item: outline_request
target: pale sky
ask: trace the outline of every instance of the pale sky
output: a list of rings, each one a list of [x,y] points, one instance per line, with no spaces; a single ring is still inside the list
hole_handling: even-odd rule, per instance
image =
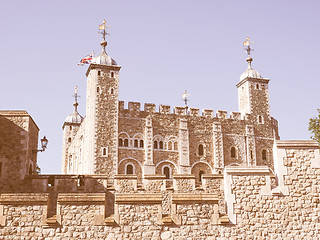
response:
[[[317,115],[316,109],[320,107],[320,60],[320,1],[212,1],[191,1],[181,0],[141,1],[137,0],[71,1],[10,1],[0,2],[0,63],[1,69],[0,110],[27,110],[40,128],[39,139],[46,135],[49,140],[48,149],[44,152],[38,154],[38,161],[43,174],[50,173],[61,173],[62,137],[62,125],[67,115],[73,112],[73,96],[74,86],[79,85],[79,113],[85,117],[86,81],[85,73],[88,65],[81,67],[77,65],[80,59],[94,50],[97,54],[101,52],[100,42],[102,37],[97,34],[98,26],[105,18],[111,27],[109,31],[107,53],[122,66],[120,73],[120,100],[146,103],[165,104],[173,106],[183,106],[181,96],[186,88],[190,94],[189,107],[204,108],[216,110],[238,111],[237,89],[236,85],[242,72],[247,68],[246,55],[242,44],[248,35],[254,41],[253,68],[259,71],[262,76],[270,79],[269,87],[270,95],[271,115],[279,121],[279,130],[281,139],[310,139],[310,134],[307,129],[309,118]]]

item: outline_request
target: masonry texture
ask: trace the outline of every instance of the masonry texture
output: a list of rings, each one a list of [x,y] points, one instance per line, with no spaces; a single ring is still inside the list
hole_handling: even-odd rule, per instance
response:
[[[167,105],[160,105],[158,110],[155,104],[149,103],[144,104],[143,111],[140,102],[129,102],[126,108],[124,101],[119,101],[119,92],[120,68],[114,60],[102,62],[102,56],[112,59],[106,55],[104,42],[102,42],[103,52],[91,62],[87,71],[87,88],[86,115],[83,119],[76,109],[67,118],[63,125],[63,174],[103,174],[112,178],[117,174],[136,174],[140,182],[145,175],[156,174],[164,174],[170,180],[173,174],[193,174],[196,178],[197,184],[201,179],[201,174],[221,174],[225,166],[242,165],[256,166],[266,165],[273,169],[273,143],[275,139],[279,139],[277,121],[270,115],[268,79],[261,77],[259,73],[251,68],[252,58],[248,58],[248,68],[241,76],[238,85],[239,112],[214,111],[209,109],[200,110],[186,106],[172,108]],[[78,103],[74,102],[76,108]]]
[[[251,68],[252,57],[248,56],[248,68],[241,76],[238,85],[239,112],[215,111],[206,108],[201,115],[199,109],[186,107],[175,107],[172,112],[170,106],[160,105],[158,111],[154,104],[146,103],[143,110],[138,102],[129,102],[126,109],[124,102],[119,101],[119,76],[120,66],[106,54],[105,48],[107,44],[104,39],[101,44],[103,53],[93,59],[87,71],[87,91],[86,114],[84,118],[77,111],[77,93],[75,93],[74,112],[67,117],[63,125],[63,150],[62,175],[37,175],[35,170],[37,162],[36,154],[39,129],[26,111],[0,111],[0,240],[7,239],[166,239],[318,239],[320,223],[320,167],[319,144],[314,141],[279,141],[278,123],[270,114],[268,80]]]
[[[319,237],[319,218],[320,168],[319,145],[313,141],[276,141],[274,148],[279,161],[275,161],[275,174],[266,166],[225,167],[224,174],[203,174],[201,184],[196,184],[195,178],[192,174],[182,175],[173,175],[171,186],[163,174],[146,176],[140,185],[136,175],[115,175],[114,179],[95,175],[86,176],[79,182],[79,176],[71,175],[47,176],[49,175],[28,176],[24,180],[28,190],[23,193],[1,193],[0,198],[0,239],[193,239],[315,239]]]

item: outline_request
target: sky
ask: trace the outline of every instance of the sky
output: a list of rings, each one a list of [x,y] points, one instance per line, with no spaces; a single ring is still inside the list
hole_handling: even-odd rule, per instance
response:
[[[317,116],[317,108],[320,108],[320,60],[320,1],[272,0],[267,1],[249,0],[245,1],[183,0],[170,0],[152,1],[148,0],[90,1],[75,0],[57,1],[1,1],[0,2],[0,70],[0,110],[26,110],[32,117],[40,129],[39,140],[45,135],[49,140],[47,151],[38,154],[38,162],[42,174],[61,173],[62,145],[62,126],[67,115],[73,112],[73,94],[75,85],[79,86],[79,113],[85,117],[86,81],[85,73],[89,65],[77,66],[80,59],[94,50],[97,55],[101,50],[100,43],[101,37],[98,33],[98,26],[105,18],[109,29],[107,52],[121,66],[120,77],[120,100],[146,103],[164,104],[174,106],[182,106],[183,102],[181,96],[186,88],[190,95],[189,106],[204,109],[238,111],[238,99],[236,85],[242,72],[247,68],[246,53],[242,45],[248,35],[254,43],[253,61],[252,65],[263,77],[271,79],[269,84],[271,115],[279,121],[279,131],[281,139],[310,139],[308,128],[309,118]]]

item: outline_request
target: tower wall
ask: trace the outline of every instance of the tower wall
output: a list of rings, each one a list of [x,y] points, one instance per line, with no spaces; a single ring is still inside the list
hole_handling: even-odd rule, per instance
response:
[[[96,64],[91,64],[87,72],[87,103],[86,128],[85,159],[88,173],[95,174],[105,174],[108,176],[112,176],[117,172],[118,154],[118,116],[119,102],[118,98],[119,94],[119,73],[120,67],[116,66],[111,66]]]
[[[71,149],[69,149],[72,144],[77,138],[75,137],[80,128],[80,124],[65,123],[63,126],[63,138],[62,161],[62,173],[66,174],[70,172],[69,166],[72,155]]]

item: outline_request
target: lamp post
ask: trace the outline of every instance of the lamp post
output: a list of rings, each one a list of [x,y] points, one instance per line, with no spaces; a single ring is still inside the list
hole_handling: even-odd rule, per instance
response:
[[[35,154],[37,152],[41,152],[45,151],[46,147],[47,149],[48,140],[45,135],[41,140],[41,145],[42,149],[40,149],[34,150]]]

